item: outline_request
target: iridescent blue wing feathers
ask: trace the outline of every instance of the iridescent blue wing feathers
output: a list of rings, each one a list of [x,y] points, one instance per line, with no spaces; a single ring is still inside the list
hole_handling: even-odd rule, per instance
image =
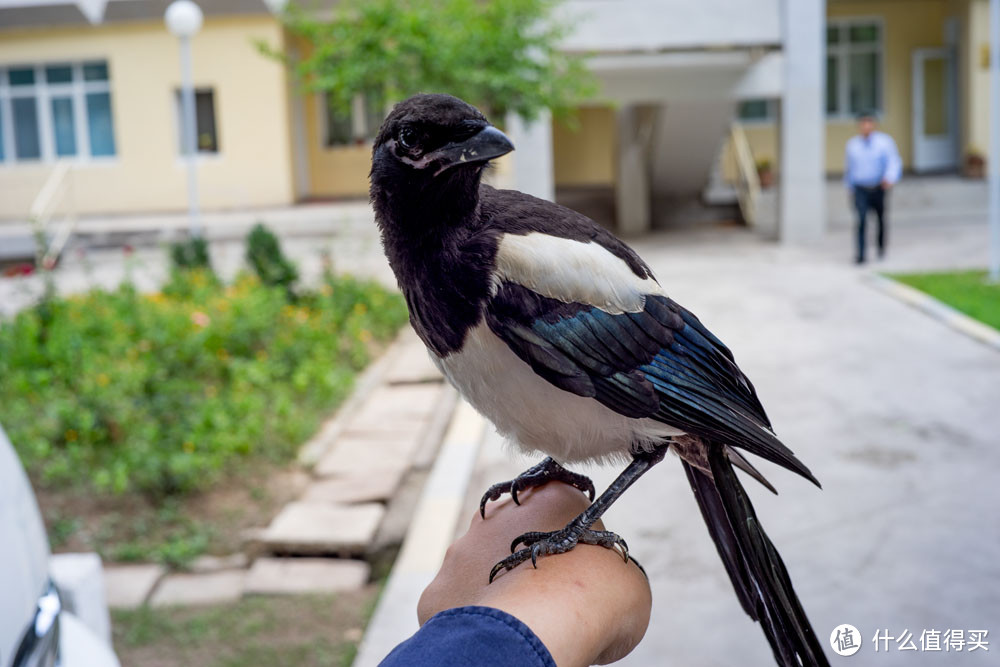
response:
[[[757,397],[755,389],[735,363],[731,352],[692,314],[662,294],[646,294],[642,309],[636,312],[610,313],[595,305],[564,302],[545,297],[513,282],[502,283],[488,304],[486,316],[489,328],[542,377],[564,390],[592,398],[623,415],[636,418],[652,418],[698,436],[723,441],[763,457],[815,481],[809,470],[772,433],[769,421]]]

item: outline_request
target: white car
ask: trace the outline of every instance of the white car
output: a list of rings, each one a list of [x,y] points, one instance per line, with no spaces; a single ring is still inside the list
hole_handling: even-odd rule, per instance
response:
[[[51,576],[50,556],[47,537],[41,515],[28,479],[6,434],[0,426],[0,667],[119,667],[119,662],[106,638],[102,638],[64,606],[62,597]]]

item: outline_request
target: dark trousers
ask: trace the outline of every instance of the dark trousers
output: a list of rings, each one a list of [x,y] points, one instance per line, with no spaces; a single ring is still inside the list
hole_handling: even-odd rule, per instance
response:
[[[868,187],[855,185],[854,190],[854,203],[858,219],[857,232],[857,258],[859,262],[864,261],[866,249],[866,218],[869,210],[874,210],[877,217],[877,245],[880,258],[884,254],[887,239],[885,215],[886,191],[880,186]]]

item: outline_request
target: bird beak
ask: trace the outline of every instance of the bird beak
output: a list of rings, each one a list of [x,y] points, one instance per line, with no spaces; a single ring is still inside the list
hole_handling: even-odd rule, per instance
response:
[[[502,156],[514,150],[513,144],[505,134],[493,126],[488,125],[474,135],[462,141],[448,143],[427,157],[432,159],[441,165],[437,172],[439,174],[449,168],[457,165],[480,163]]]

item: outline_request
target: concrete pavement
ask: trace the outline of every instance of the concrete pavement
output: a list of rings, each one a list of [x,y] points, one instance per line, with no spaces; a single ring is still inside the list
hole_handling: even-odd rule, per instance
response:
[[[329,261],[335,271],[373,278],[389,286],[396,284],[383,254],[370,207],[366,202],[341,202],[326,204],[311,204],[275,209],[206,214],[203,218],[213,264],[218,274],[228,279],[244,268],[245,236],[256,222],[263,222],[281,237],[283,250],[298,266],[303,282],[309,284],[319,279],[325,261]],[[167,243],[186,230],[187,220],[185,216],[162,215],[82,220],[54,275],[58,289],[62,294],[82,292],[95,287],[113,288],[129,275],[140,290],[154,290],[165,281],[168,271]],[[35,300],[44,290],[39,275],[24,277],[0,277],[0,317],[12,314]],[[0,226],[0,247],[8,240],[31,232],[27,226],[8,223]],[[122,249],[127,244],[133,252],[126,258]]]
[[[673,297],[697,313],[730,347],[756,386],[778,433],[825,485],[821,491],[768,463],[759,464],[781,493],[776,497],[747,480],[761,520],[784,557],[805,606],[824,646],[836,624],[851,623],[861,630],[864,641],[855,663],[891,665],[1000,664],[1000,494],[995,481],[1000,475],[1000,353],[875,290],[853,266],[829,260],[833,249],[791,250],[733,238],[726,246],[694,247],[662,237],[637,244]],[[653,618],[646,639],[621,665],[773,665],[765,638],[739,607],[677,462],[669,459],[638,482],[608,514],[606,525],[626,536],[633,551],[649,572],[654,594]],[[987,629],[995,636],[991,651],[959,656],[896,649],[875,654],[872,639],[878,628],[896,637],[908,629],[916,641],[922,630]],[[952,232],[953,250],[965,247],[979,227]],[[900,230],[901,247],[919,243],[920,228]],[[938,245],[939,263],[962,262],[965,257],[944,258],[950,248]],[[599,486],[609,483],[615,472],[601,470]]]
[[[777,498],[747,482],[762,522],[783,555],[822,642],[837,624],[851,623],[862,631],[864,642],[855,664],[915,665],[1000,664],[1000,489],[1000,354],[873,288],[865,278],[872,269],[852,266],[850,231],[837,227],[823,242],[798,250],[765,243],[738,229],[662,234],[635,243],[673,297],[692,310],[733,349],[741,366],[753,380],[779,434],[825,484],[822,491],[766,463],[759,464],[782,494]],[[670,458],[638,482],[607,515],[608,527],[623,534],[651,577],[655,602],[650,632],[624,665],[768,665],[773,663],[765,639],[739,607],[677,462]],[[889,259],[875,269],[898,270],[984,265],[986,227],[956,218],[894,225]],[[308,276],[319,274],[321,246],[330,245],[336,266],[391,281],[369,218],[364,224],[330,219],[315,235],[290,236],[285,246]],[[896,650],[875,654],[871,641],[878,628],[894,636],[926,630],[989,629],[990,651],[958,655]],[[90,255],[87,260],[69,260],[59,275],[60,287],[76,290],[122,279],[125,264]],[[527,466],[526,459],[511,464],[492,437],[485,444],[467,504],[468,517],[486,485]],[[154,286],[166,270],[161,249],[137,250],[133,268],[137,282]],[[0,312],[17,308],[34,282],[3,279],[0,290]],[[212,248],[224,274],[240,265],[242,243],[221,238]],[[618,471],[595,470],[595,483],[604,487]]]
[[[808,248],[789,249],[758,241],[750,233],[707,231],[651,236],[635,244],[673,297],[691,309],[732,347],[741,365],[752,378],[778,432],[824,483],[823,491],[765,461],[758,464],[782,494],[776,497],[746,479],[762,522],[782,554],[824,648],[834,627],[848,622],[861,630],[863,643],[853,662],[859,665],[1000,665],[1000,492],[993,481],[1000,475],[1000,353],[873,287],[871,269],[850,265],[850,239],[845,229]],[[654,599],[651,626],[643,642],[619,665],[709,667],[774,665],[770,650],[758,626],[742,613],[677,460],[671,456],[634,485],[607,514],[606,525],[622,534],[651,577]],[[890,258],[876,269],[978,266],[985,260],[984,225],[908,225],[898,229]],[[464,516],[472,516],[488,484],[515,475],[535,461],[513,454],[489,428],[467,489]],[[921,631],[989,630],[990,650],[961,654],[899,650],[895,639],[875,654],[873,636],[910,637],[918,649]],[[379,606],[395,610],[397,627],[379,635],[380,656],[416,629],[414,591],[395,600],[387,590]],[[599,490],[611,483],[618,469],[588,468]],[[455,535],[465,531],[466,521],[459,520]]]

